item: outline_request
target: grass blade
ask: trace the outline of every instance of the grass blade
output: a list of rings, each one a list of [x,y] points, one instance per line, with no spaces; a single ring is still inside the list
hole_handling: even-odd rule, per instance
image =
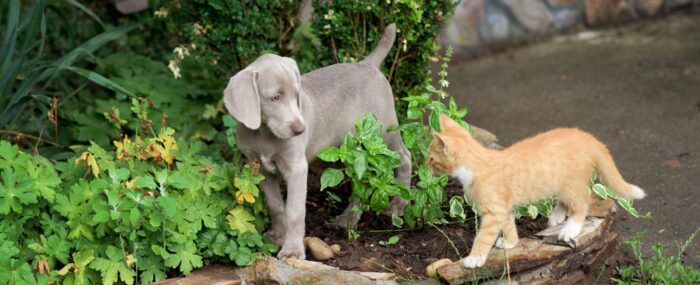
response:
[[[93,71],[88,70],[76,67],[65,67],[65,68],[99,85],[109,89],[116,92],[125,94],[132,97],[137,97],[133,93],[116,83]]]
[[[81,10],[92,18],[99,24],[101,28],[105,29],[105,25],[104,24],[98,16],[93,12],[82,4],[74,0],[66,0],[68,3],[76,7]]]

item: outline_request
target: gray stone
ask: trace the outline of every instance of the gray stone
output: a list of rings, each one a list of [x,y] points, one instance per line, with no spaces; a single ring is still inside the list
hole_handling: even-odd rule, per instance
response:
[[[519,22],[531,32],[547,32],[553,25],[553,17],[545,5],[538,0],[500,0],[508,6]]]
[[[114,0],[116,9],[123,14],[130,14],[139,12],[144,10],[148,8],[148,0]]]

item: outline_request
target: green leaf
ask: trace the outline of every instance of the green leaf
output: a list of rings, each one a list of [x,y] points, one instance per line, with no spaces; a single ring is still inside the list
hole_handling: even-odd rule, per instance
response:
[[[236,265],[241,266],[245,266],[250,264],[252,260],[252,254],[251,250],[247,247],[242,245],[238,245],[235,241],[230,241],[228,245],[225,250],[231,260],[235,261]]]
[[[353,163],[353,167],[354,171],[357,176],[358,179],[362,179],[362,178],[364,174],[367,169],[367,160],[365,156],[364,155],[360,155],[355,157]]]
[[[404,222],[402,218],[399,216],[395,214],[393,214],[392,217],[392,225],[393,225],[398,228],[400,228],[402,227]]]
[[[528,216],[532,219],[536,219],[539,213],[538,208],[534,205],[531,204],[527,206],[527,210]]]
[[[388,246],[396,244],[400,239],[398,235],[393,235],[395,236],[391,236],[388,240],[384,241],[379,241],[379,244],[384,246]]]
[[[340,184],[343,180],[345,176],[342,170],[331,168],[327,168],[323,173],[320,178],[321,182],[321,186],[320,191],[322,191],[327,188],[330,187],[334,187]]]
[[[330,147],[318,153],[318,157],[322,160],[328,162],[335,162],[339,160],[343,157],[342,152],[341,150],[335,147]]]
[[[255,217],[248,212],[243,206],[239,205],[230,211],[226,218],[231,229],[236,230],[241,234],[247,232],[252,232],[257,233],[257,231],[254,224],[250,222],[255,221]]]
[[[175,248],[174,252],[169,255],[165,262],[165,265],[172,268],[177,268],[179,265],[179,269],[183,274],[188,275],[194,268],[198,268],[203,266],[202,257],[198,253],[197,249],[193,241],[189,241],[184,245],[179,245]]]
[[[431,112],[429,118],[429,125],[432,130],[436,132],[437,132],[441,131],[439,118],[441,114],[440,112],[434,110],[432,111]]]
[[[450,208],[449,215],[454,218],[459,218],[462,220],[466,218],[466,214],[462,205],[464,201],[461,197],[457,196],[454,196],[450,201]]]
[[[155,189],[157,185],[156,184],[152,176],[144,176],[139,178],[134,182],[134,186],[139,187],[151,189]]]
[[[127,284],[132,285],[134,282],[135,273],[125,264],[125,257],[122,252],[122,251],[113,246],[108,246],[106,250],[106,258],[101,257],[96,259],[90,264],[90,268],[92,268],[99,271],[102,278],[102,283],[106,285],[111,285],[118,281],[118,277]]]
[[[134,98],[138,97],[131,92],[120,85],[116,83],[93,71],[83,69],[78,67],[70,66],[64,66],[63,68],[67,69],[95,83],[118,93],[122,93]]]
[[[178,200],[174,199],[169,196],[158,196],[157,201],[160,206],[163,210],[164,215],[169,218],[173,218],[177,213],[178,209]]]

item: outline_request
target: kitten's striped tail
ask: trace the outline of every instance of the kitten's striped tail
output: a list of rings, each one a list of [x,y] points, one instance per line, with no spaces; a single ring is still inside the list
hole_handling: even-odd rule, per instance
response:
[[[603,183],[609,187],[617,194],[624,198],[631,199],[643,199],[646,195],[642,189],[635,185],[627,183],[622,177],[617,168],[611,155],[606,147],[601,144],[602,147],[597,158],[596,165],[596,172],[602,179]]]

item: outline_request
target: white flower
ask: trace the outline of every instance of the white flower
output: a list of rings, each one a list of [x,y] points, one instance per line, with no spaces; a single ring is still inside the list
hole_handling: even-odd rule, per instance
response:
[[[206,34],[206,29],[198,23],[194,23],[193,25],[194,31],[197,36],[204,36],[202,35]]]
[[[330,29],[331,29],[331,25],[329,24],[327,24],[322,27],[327,30]]]
[[[173,52],[176,53],[179,59],[184,59],[185,56],[189,55],[189,49],[185,46],[181,45],[177,47],[176,47]]]
[[[441,86],[445,88],[449,87],[449,81],[445,80],[440,80],[440,82]]]
[[[178,67],[178,63],[179,64],[178,60],[174,59],[169,61],[168,67],[171,71],[176,79],[181,77],[179,65]]]
[[[161,8],[154,12],[154,15],[159,18],[163,18],[167,17],[169,12],[167,8],[163,7],[161,7]]]

